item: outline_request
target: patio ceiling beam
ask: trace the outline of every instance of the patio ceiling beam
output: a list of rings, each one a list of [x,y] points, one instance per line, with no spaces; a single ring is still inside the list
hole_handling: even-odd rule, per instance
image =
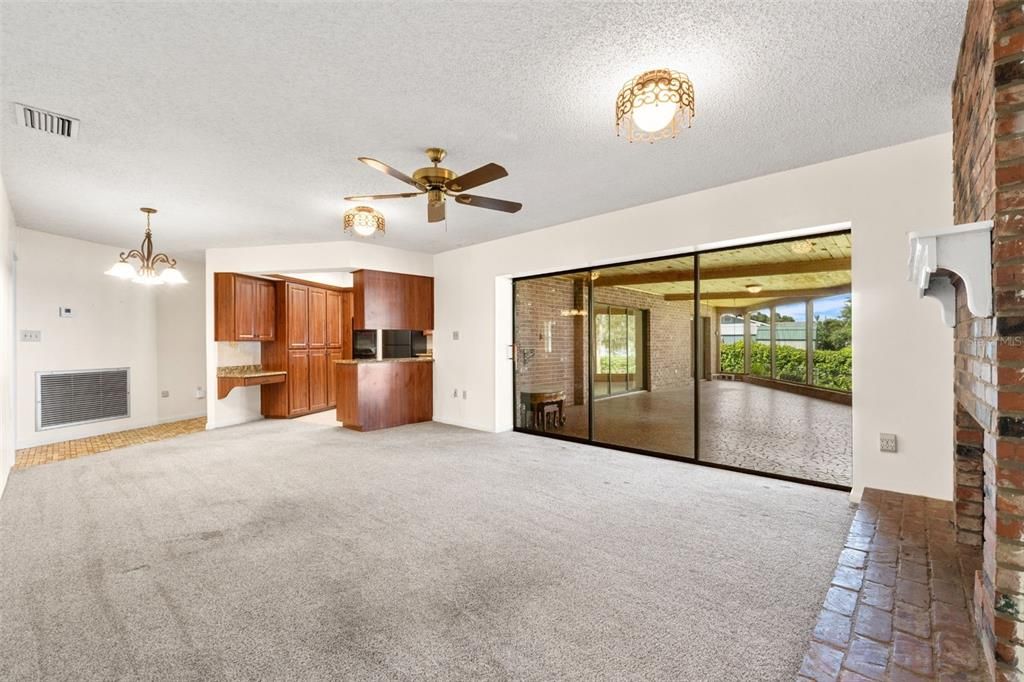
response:
[[[702,281],[713,280],[799,274],[809,274],[841,271],[850,269],[851,263],[850,257],[807,261],[753,264],[714,268],[701,268],[700,276]],[[594,281],[594,286],[598,287],[680,282],[688,282],[693,280],[693,271],[663,270],[654,272],[645,272],[602,276]]]
[[[711,292],[701,291],[701,301],[743,299],[770,300],[827,296],[847,292],[851,289],[849,285],[831,287],[781,290],[765,290],[755,293],[747,291]],[[694,301],[694,293],[682,293],[680,294],[665,294],[663,298],[667,301]]]

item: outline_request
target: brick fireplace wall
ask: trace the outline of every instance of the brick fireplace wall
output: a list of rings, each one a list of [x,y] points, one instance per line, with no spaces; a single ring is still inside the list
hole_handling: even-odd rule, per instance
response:
[[[977,527],[983,528],[983,567],[976,579],[975,610],[979,630],[995,679],[1024,680],[1024,295],[1024,141],[1024,7],[1019,0],[970,0],[953,91],[954,189],[954,219],[958,224],[993,219],[993,254],[994,317],[974,318],[966,308],[962,286],[958,286],[955,340],[956,450],[956,526],[961,542],[977,543]],[[976,484],[984,481],[980,497]]]

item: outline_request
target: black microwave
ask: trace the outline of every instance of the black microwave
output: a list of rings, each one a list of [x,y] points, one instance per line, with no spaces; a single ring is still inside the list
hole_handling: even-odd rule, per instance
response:
[[[362,359],[377,358],[377,330],[353,330],[353,357]]]

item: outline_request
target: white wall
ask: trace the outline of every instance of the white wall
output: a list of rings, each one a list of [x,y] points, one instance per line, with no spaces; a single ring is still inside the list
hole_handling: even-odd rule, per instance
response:
[[[281,275],[302,279],[313,282],[339,287],[353,287],[353,276],[351,272],[282,272]]]
[[[0,178],[0,495],[4,489],[8,475],[15,460],[15,351],[14,342],[15,326],[14,311],[15,269],[14,256],[15,224],[2,178]]]
[[[506,347],[512,342],[510,277],[569,269],[779,237],[819,226],[852,222],[854,332],[853,497],[867,485],[950,500],[952,493],[952,427],[953,393],[952,330],[943,326],[936,302],[919,300],[906,278],[907,231],[949,225],[952,214],[951,135],[946,134],[576,221],[520,235],[438,254],[435,258],[435,420],[479,429],[504,431],[512,427],[512,370]],[[878,432],[898,433],[901,451],[895,455],[878,452]],[[451,397],[453,388],[469,392],[466,400]],[[451,339],[457,329],[461,340]]]
[[[329,242],[255,247],[209,249],[206,253],[206,377],[213,394],[207,402],[207,428],[211,429],[260,419],[260,391],[259,387],[235,388],[223,401],[216,398],[216,372],[218,366],[261,364],[261,347],[260,343],[231,343],[214,341],[214,313],[213,276],[215,272],[235,272],[252,274],[329,272],[339,270],[369,269],[429,276],[433,274],[433,259],[430,255],[374,245],[351,240]]]
[[[104,275],[119,253],[119,248],[19,228],[17,237],[16,316],[18,330],[41,330],[42,342],[17,342],[17,446],[24,447],[156,424],[163,416],[172,417],[176,407],[162,414],[159,395],[161,358],[164,376],[178,375],[204,384],[203,351],[188,347],[202,337],[202,266],[181,263],[180,267],[191,282],[161,295],[154,289]],[[131,416],[126,418],[43,431],[35,429],[35,373],[41,371],[111,368],[129,366],[131,382]],[[72,307],[74,317],[60,318],[57,310],[62,306]],[[201,415],[206,409],[201,405],[182,411]],[[161,330],[171,334],[162,345],[157,341]],[[160,315],[160,300],[166,302],[167,315]],[[188,310],[189,287],[195,308]]]
[[[202,262],[179,261],[177,267],[190,283],[185,285],[157,287],[157,352],[158,418],[161,423],[206,416],[205,327],[205,290],[204,286],[205,266]],[[197,389],[201,390],[202,397],[196,398]],[[165,391],[170,394],[163,398]]]

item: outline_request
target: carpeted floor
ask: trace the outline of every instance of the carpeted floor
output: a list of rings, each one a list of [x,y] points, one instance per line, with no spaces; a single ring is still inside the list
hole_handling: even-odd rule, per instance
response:
[[[844,493],[518,434],[486,434],[430,423],[362,435],[317,423],[267,421],[179,438],[14,472],[0,503],[0,679],[561,679],[792,680],[801,662],[851,517]]]

